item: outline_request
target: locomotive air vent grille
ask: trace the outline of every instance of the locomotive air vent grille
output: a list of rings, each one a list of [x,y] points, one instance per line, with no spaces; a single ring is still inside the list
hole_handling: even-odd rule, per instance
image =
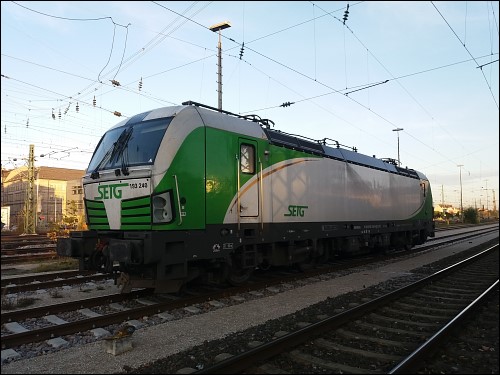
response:
[[[89,229],[94,229],[109,230],[109,224],[105,209],[104,203],[101,201],[87,200],[86,198],[85,204],[87,211],[87,216],[89,224]]]
[[[121,229],[126,230],[144,230],[151,229],[151,199],[148,195],[147,197],[143,197],[125,200],[122,200],[121,205]]]

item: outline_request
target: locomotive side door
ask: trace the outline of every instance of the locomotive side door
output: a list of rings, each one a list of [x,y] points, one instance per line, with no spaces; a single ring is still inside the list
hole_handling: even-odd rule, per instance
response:
[[[240,217],[259,217],[259,192],[260,188],[258,150],[257,142],[247,139],[239,138],[238,144],[237,171],[237,189],[239,193],[237,201]]]

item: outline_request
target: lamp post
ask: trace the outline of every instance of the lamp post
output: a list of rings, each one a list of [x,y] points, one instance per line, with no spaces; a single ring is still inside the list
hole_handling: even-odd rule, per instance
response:
[[[462,184],[461,171],[461,167],[462,169],[463,165],[456,165],[459,167],[460,173],[460,214],[462,224],[463,222],[463,197]]]
[[[395,128],[397,129],[393,129],[393,131],[397,132],[398,149],[398,166],[401,166],[400,159],[400,155],[399,138],[399,131],[405,130],[402,128]]]
[[[218,109],[222,111],[222,67],[221,44],[221,30],[231,27],[231,25],[226,21],[223,22],[212,26],[209,29],[214,32],[218,32],[219,34],[218,45]]]

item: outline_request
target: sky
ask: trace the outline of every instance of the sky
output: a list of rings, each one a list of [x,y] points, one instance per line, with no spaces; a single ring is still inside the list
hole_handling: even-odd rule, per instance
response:
[[[327,138],[367,155],[400,160],[401,165],[422,172],[430,180],[435,204],[493,209],[494,200],[498,208],[499,174],[499,2],[472,1],[404,2],[273,1],[155,2],[1,1],[1,167],[8,169],[27,164],[30,145],[34,145],[35,165],[86,170],[96,144],[105,131],[123,119],[156,108],[177,105],[189,100],[218,108],[218,73],[217,58],[219,33],[209,30],[214,25],[227,21],[231,26],[220,32],[222,56],[222,109],[237,114],[254,114],[273,121],[276,129],[316,140]]]

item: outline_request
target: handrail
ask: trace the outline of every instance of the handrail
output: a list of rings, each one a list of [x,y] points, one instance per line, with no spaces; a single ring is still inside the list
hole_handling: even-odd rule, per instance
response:
[[[178,225],[181,225],[182,223],[182,213],[180,201],[179,191],[178,184],[177,175],[173,175],[173,177],[175,181],[176,191],[177,195],[177,199],[179,215],[179,221]]]
[[[236,193],[237,197],[237,212],[238,228],[238,232],[240,229],[240,217],[241,211],[240,192],[240,168],[238,154],[236,154],[236,162],[237,182],[237,189]]]
[[[260,213],[261,229],[263,232],[263,225],[264,227],[263,218],[263,201],[264,197],[263,192],[263,171],[262,162],[260,158],[259,157],[260,171],[260,178],[259,176],[260,184],[259,182],[260,188],[260,197],[258,197],[260,202]]]

